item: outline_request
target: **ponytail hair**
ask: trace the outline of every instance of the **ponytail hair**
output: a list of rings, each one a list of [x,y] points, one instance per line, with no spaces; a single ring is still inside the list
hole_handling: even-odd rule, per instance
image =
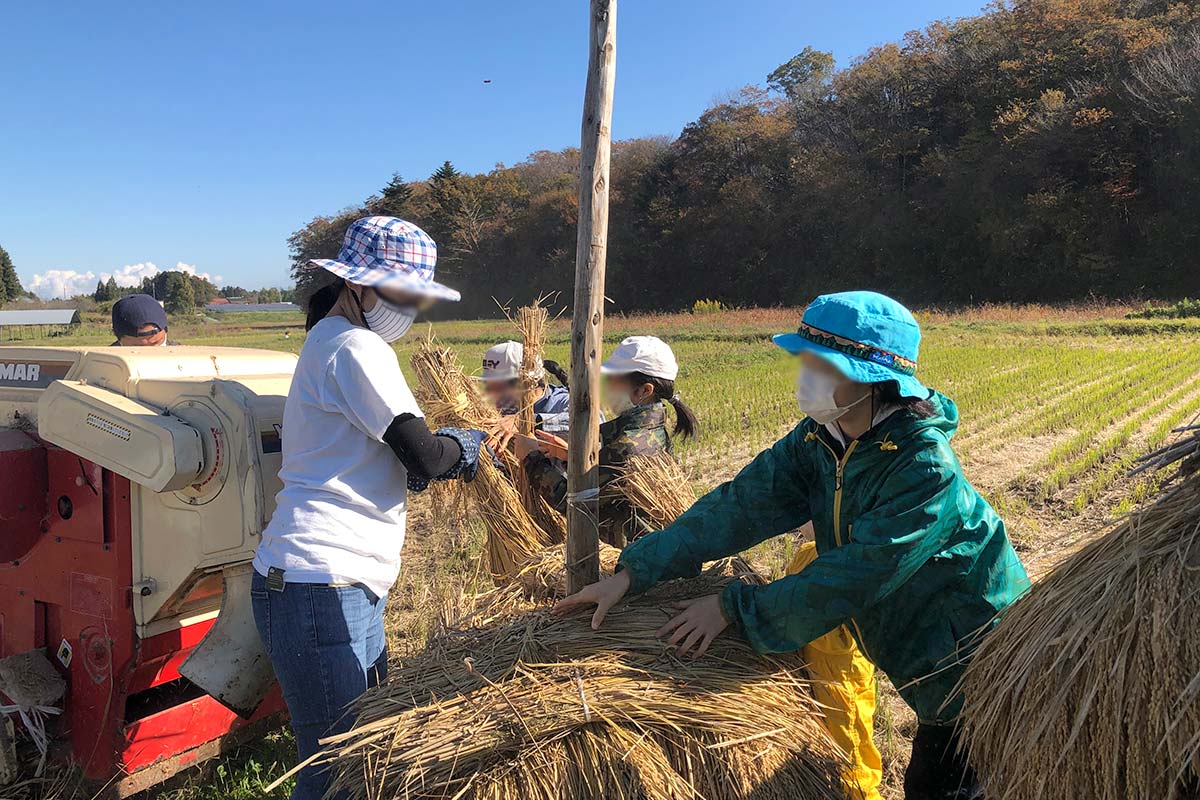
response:
[[[675,381],[651,376],[638,372],[632,372],[628,376],[636,386],[648,383],[653,387],[655,399],[668,403],[674,408],[676,419],[674,433],[685,438],[694,438],[698,435],[699,425],[697,417],[687,404],[681,399],[675,391]]]
[[[563,387],[569,388],[569,379],[566,372],[556,361],[548,360],[543,360],[543,365],[544,369],[560,382]]]
[[[882,403],[895,405],[921,419],[926,419],[935,416],[937,412],[933,404],[927,399],[901,396],[897,381],[888,381],[874,384],[878,401]]]
[[[327,316],[336,304],[345,285],[344,279],[337,278],[330,282],[310,293],[304,303],[306,314],[305,330],[309,331],[319,322]]]

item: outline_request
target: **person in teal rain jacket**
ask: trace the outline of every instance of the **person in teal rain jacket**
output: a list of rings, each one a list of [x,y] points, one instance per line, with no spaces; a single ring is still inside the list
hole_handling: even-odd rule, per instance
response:
[[[916,378],[920,328],[910,312],[894,300],[874,292],[846,292],[819,297],[806,310],[797,333],[774,336],[776,344],[801,357],[797,399],[806,416],[794,430],[757,457],[734,478],[705,495],[667,529],[646,536],[623,550],[617,573],[559,602],[558,614],[596,604],[592,627],[599,627],[607,610],[627,593],[641,593],[661,580],[696,575],[703,563],[739,552],[812,521],[819,556],[801,572],[761,586],[733,582],[721,595],[697,599],[659,631],[683,653],[702,654],[714,637],[729,628],[746,637],[759,652],[793,652],[842,624],[850,630],[864,654],[888,675],[920,721],[904,786],[908,800],[965,800],[979,796],[974,774],[958,746],[954,723],[963,703],[955,690],[974,649],[1002,611],[1028,588],[1028,578],[1006,534],[1002,520],[965,477],[950,442],[959,422],[952,400],[924,386]]]

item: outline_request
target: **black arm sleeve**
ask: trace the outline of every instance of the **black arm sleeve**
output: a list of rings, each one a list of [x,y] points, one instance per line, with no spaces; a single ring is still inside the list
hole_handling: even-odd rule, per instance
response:
[[[383,436],[383,440],[393,451],[409,473],[424,479],[432,479],[440,476],[454,467],[462,457],[462,449],[456,440],[448,436],[437,436],[430,431],[423,418],[406,413],[398,416],[392,421]]]

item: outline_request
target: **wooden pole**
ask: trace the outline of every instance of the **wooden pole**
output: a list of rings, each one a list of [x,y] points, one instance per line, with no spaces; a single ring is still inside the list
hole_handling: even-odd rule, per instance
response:
[[[589,60],[583,111],[580,157],[579,210],[571,347],[568,467],[568,498],[566,560],[568,591],[574,592],[599,579],[597,491],[598,487],[599,439],[600,359],[602,348],[604,285],[607,240],[609,172],[616,47],[616,0],[590,0]]]

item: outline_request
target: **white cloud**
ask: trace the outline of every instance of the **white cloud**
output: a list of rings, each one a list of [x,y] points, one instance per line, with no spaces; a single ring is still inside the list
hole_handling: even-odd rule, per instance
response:
[[[224,281],[222,275],[212,275],[206,272],[197,272],[196,267],[182,262],[178,262],[172,270],[180,271],[203,278],[218,286]],[[147,264],[153,268],[154,264]]]
[[[68,269],[53,269],[33,276],[23,282],[26,288],[44,299],[68,298],[79,294],[92,293],[100,280],[106,282],[111,276],[119,286],[134,286],[140,284],[143,279],[164,271],[152,262],[141,262],[136,264],[123,266],[111,272],[103,271],[98,274],[91,271],[82,272]],[[195,265],[178,262],[170,271],[178,271],[204,278],[220,287],[222,276],[197,271]]]
[[[94,290],[97,280],[95,274],[90,271],[83,273],[72,270],[49,270],[23,281],[25,288],[33,292],[43,299],[53,299],[70,297],[75,295]]]

